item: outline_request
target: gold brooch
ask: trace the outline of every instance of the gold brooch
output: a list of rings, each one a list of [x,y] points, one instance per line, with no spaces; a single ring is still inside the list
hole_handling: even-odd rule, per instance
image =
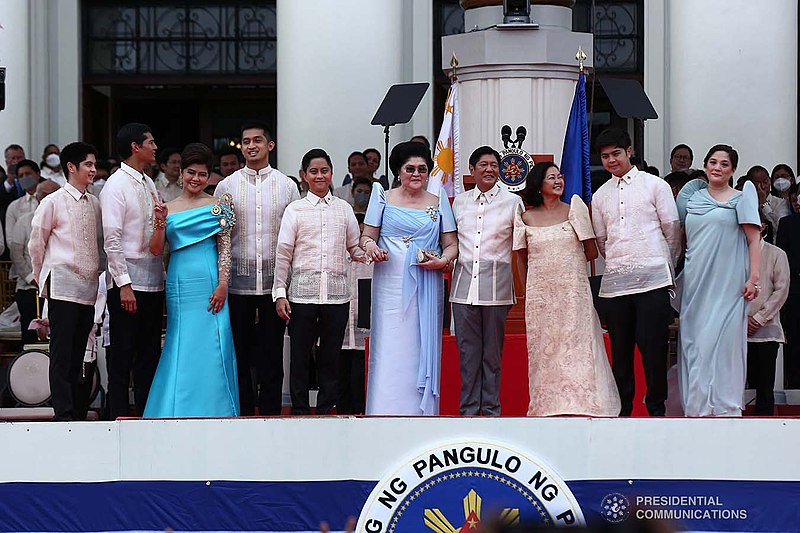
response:
[[[222,210],[220,206],[218,205],[214,205],[211,209],[211,214],[215,216],[219,216],[222,212]]]

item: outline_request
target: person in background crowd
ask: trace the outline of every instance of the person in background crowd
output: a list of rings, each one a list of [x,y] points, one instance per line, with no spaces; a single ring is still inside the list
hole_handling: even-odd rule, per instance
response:
[[[36,208],[21,213],[12,230],[8,232],[8,246],[12,265],[8,277],[17,279],[16,285],[15,298],[20,315],[21,338],[24,344],[37,342],[37,331],[29,329],[30,324],[36,317],[36,304],[37,288],[34,283],[33,272],[28,246],[32,230],[32,220]],[[37,184],[35,195],[36,207],[49,194],[59,189],[58,184],[50,180],[45,180]]]
[[[703,181],[709,182],[706,174],[704,170],[700,169],[694,169],[696,170],[691,170],[689,173],[690,180],[693,179],[700,179]]]
[[[50,329],[50,357],[49,378],[54,420],[64,421],[85,420],[88,408],[88,397],[81,393],[80,373],[94,316],[94,305],[98,290],[98,275],[102,271],[104,260],[100,201],[85,191],[93,179],[97,150],[86,143],[77,142],[66,145],[60,155],[62,167],[68,171],[68,184],[43,199],[32,220],[32,231],[28,247],[31,260],[34,281],[48,301]]]
[[[155,162],[157,146],[149,126],[138,123],[130,123],[121,127],[116,138],[119,153],[123,160],[121,168],[109,177],[99,196],[102,209],[105,250],[108,257],[107,292],[111,344],[113,355],[108,361],[108,398],[109,414],[112,420],[130,415],[129,388],[132,369],[135,397],[135,412],[138,417],[143,413],[161,352],[161,337],[164,303],[164,269],[162,257],[151,254],[149,243],[154,231],[152,213],[158,198],[154,182],[143,172],[146,167]]]
[[[693,160],[693,151],[687,144],[678,144],[671,150],[669,163],[670,165],[671,172],[683,171],[688,172],[691,168]]]
[[[766,167],[757,165],[750,168],[746,174],[747,180],[752,182],[755,186],[758,196],[759,211],[763,214],[772,229],[768,233],[766,241],[772,243],[779,228],[779,223],[780,219],[790,214],[791,210],[787,199],[772,194],[772,181]]]
[[[334,189],[333,195],[343,199],[353,206],[352,186],[351,183],[353,179],[360,178],[364,178],[368,179],[372,182],[376,181],[371,177],[371,173],[368,164],[366,156],[361,152],[352,152],[348,158],[348,174],[343,181],[343,185]]]
[[[424,144],[429,152],[431,151],[431,146],[430,142],[425,135],[414,135],[408,140],[411,142],[415,142],[419,143]]]
[[[26,158],[24,150],[20,145],[12,144],[6,147],[4,154],[5,158],[6,177],[3,183],[3,187],[0,187],[0,222],[5,223],[5,215],[8,205],[14,200],[24,195],[25,192],[19,184],[16,177],[16,164]]]
[[[220,174],[223,179],[226,178],[238,170],[242,168],[243,164],[241,151],[238,151],[232,148],[228,148],[220,152],[218,156]]]
[[[719,144],[711,147],[703,162],[709,181],[693,180],[682,189],[677,199],[681,221],[685,226],[687,247],[681,300],[680,349],[678,361],[678,379],[684,413],[690,417],[713,416],[742,416],[747,346],[748,304],[760,294],[760,226],[756,190],[752,183],[745,183],[743,192],[737,191],[729,184],[738,164],[738,153],[731,146]]]
[[[351,292],[350,311],[340,355],[339,380],[339,402],[337,406],[337,414],[343,415],[348,414],[358,415],[365,413],[365,359],[366,339],[370,334],[369,324],[370,320],[369,305],[370,298],[369,287],[364,281],[369,280],[370,286],[373,273],[373,265],[362,262],[350,260],[350,265],[348,271],[348,279]],[[354,213],[359,225],[359,230],[363,232],[365,215],[361,213]]]
[[[676,198],[680,190],[692,179],[689,174],[683,171],[679,171],[675,172],[672,172],[663,178],[670,186],[672,190],[673,197]]]
[[[442,273],[457,258],[458,248],[455,220],[444,189],[438,198],[425,190],[426,179],[433,164],[429,150],[419,143],[404,141],[393,148],[389,161],[390,168],[402,186],[385,192],[379,183],[374,183],[360,245],[375,266],[372,289],[372,312],[367,399],[367,414],[437,415],[439,411],[439,374],[441,354],[444,284]]]
[[[798,200],[799,184],[793,184],[789,191],[789,198],[793,212],[780,220],[780,228],[776,237],[776,245],[786,253],[788,260],[790,272],[790,280],[788,297],[785,305],[782,323],[786,333],[786,344],[784,352],[784,372],[788,389],[800,389],[800,204]]]
[[[646,171],[646,169],[648,165],[646,161],[642,158],[638,156],[632,156],[630,160],[631,164],[641,171]]]
[[[578,415],[599,416],[617,416],[621,406],[616,384],[607,357],[599,320],[594,308],[586,268],[586,262],[595,259],[598,253],[588,209],[578,195],[573,195],[569,205],[561,200],[564,190],[564,177],[554,162],[543,162],[533,166],[525,191],[526,200],[531,208],[515,218],[514,249],[521,251],[522,267],[527,279],[525,316],[527,334],[530,402],[528,416]]]
[[[459,352],[461,382],[460,401],[460,414],[466,416],[501,416],[500,396],[501,364],[507,315],[516,300],[513,281],[512,250],[515,219],[525,210],[521,198],[498,185],[500,158],[499,152],[488,146],[482,146],[473,151],[469,159],[470,174],[475,178],[476,188],[457,194],[452,207],[458,229],[458,260],[454,268],[450,293],[455,331]]]
[[[216,198],[204,192],[214,161],[212,150],[200,143],[190,143],[180,155],[181,196],[166,204],[156,201],[153,213],[154,229],[149,245],[151,254],[161,256],[166,240],[170,246],[170,258],[167,276],[167,326],[164,346],[147,401],[144,417],[151,418],[212,416],[216,417],[237,416],[239,411],[237,367],[227,302],[231,260],[231,230],[235,224],[230,195]]]
[[[751,301],[748,307],[747,338],[747,382],[750,388],[756,389],[755,416],[772,416],[774,412],[774,387],[776,368],[776,361],[779,344],[786,342],[780,320],[780,311],[788,297],[790,269],[786,254],[783,250],[764,241],[763,236],[768,226],[762,219],[761,232],[761,289],[755,299]]]
[[[39,166],[32,160],[24,159],[17,164],[17,179],[25,194],[10,203],[6,211],[5,222],[5,226],[7,235],[11,234],[18,219],[28,212],[33,212],[39,204],[36,195],[37,187],[41,179]]]
[[[8,275],[10,279],[17,279],[16,301],[20,314],[20,324],[23,343],[34,343],[37,339],[36,332],[28,329],[31,321],[36,318],[36,292],[33,286],[29,286],[31,282],[19,277],[25,273],[31,273],[28,265],[30,260],[26,253],[22,254],[15,254],[10,243],[20,240],[16,227],[29,214],[31,218],[39,203],[36,193],[40,180],[39,167],[34,161],[25,159],[17,163],[17,179],[25,194],[10,203],[6,211],[5,222],[6,241],[11,260],[11,265]]]
[[[658,168],[654,166],[646,166],[644,170],[646,172],[652,175],[656,176],[660,176],[660,172]]]
[[[371,173],[370,178],[374,181],[379,181],[386,191],[389,189],[389,184],[387,176],[385,174],[381,174],[381,163],[382,159],[381,154],[376,148],[366,148],[363,152],[368,161],[369,169]]]
[[[275,268],[275,253],[281,221],[286,207],[292,202],[300,198],[295,182],[269,164],[269,154],[275,147],[275,142],[265,123],[254,121],[243,124],[241,131],[242,150],[247,165],[231,174],[217,185],[215,194],[218,198],[227,193],[232,196],[237,223],[232,233],[232,260],[229,303],[237,359],[241,416],[253,416],[257,404],[261,416],[280,415],[282,406],[283,362],[283,350],[286,322],[278,314],[271,297]],[[251,365],[256,367],[256,381],[251,377]]]
[[[348,253],[353,261],[365,261],[364,251],[359,248],[359,227],[351,206],[343,200],[332,195],[330,189],[333,172],[333,165],[327,153],[321,149],[312,149],[303,156],[301,164],[309,190],[307,197],[290,203],[283,215],[276,250],[275,275],[272,294],[278,316],[287,321],[291,343],[290,387],[293,415],[310,415],[309,396],[309,366],[314,345],[319,337],[319,346],[316,355],[319,389],[316,408],[316,414],[330,414],[339,399],[340,385],[340,355],[349,314],[351,295],[348,280],[349,262],[345,259]]]
[[[681,254],[681,234],[677,211],[670,186],[660,178],[638,170],[630,164],[631,142],[629,135],[623,130],[612,128],[600,133],[595,142],[604,167],[613,177],[598,189],[593,198],[593,223],[599,250],[605,256],[605,272],[601,281],[599,296],[607,299],[607,325],[611,342],[612,366],[621,401],[620,416],[629,416],[633,408],[635,381],[633,366],[634,349],[637,345],[641,353],[647,386],[646,405],[651,416],[664,416],[667,393],[667,364],[668,328],[672,318],[669,289],[674,283],[673,267]]]
[[[206,193],[214,195],[217,184],[228,176],[242,167],[241,152],[231,148],[229,148],[222,151],[218,156],[218,160],[220,172],[219,174],[212,172],[208,179],[208,184],[205,190]]]
[[[790,186],[796,183],[794,172],[792,171],[791,167],[785,164],[778,164],[773,168],[771,176],[772,186],[771,194],[788,200],[788,193]]]
[[[158,153],[158,163],[160,170],[158,177],[153,180],[157,190],[163,202],[170,202],[181,195],[180,179],[181,175],[181,152],[176,148],[166,148]]]
[[[89,188],[89,192],[99,197],[101,191],[111,174],[111,168],[107,160],[99,160],[96,165],[96,171],[94,180]]]
[[[372,187],[372,181],[366,178],[356,178],[352,183],[352,187],[353,209],[356,214],[360,213],[362,214],[366,213],[367,207],[369,203]]]
[[[49,179],[55,182],[62,187],[66,184],[66,178],[62,169],[59,156],[60,152],[58,145],[54,144],[49,144],[43,149],[41,168],[41,176],[45,179]]]

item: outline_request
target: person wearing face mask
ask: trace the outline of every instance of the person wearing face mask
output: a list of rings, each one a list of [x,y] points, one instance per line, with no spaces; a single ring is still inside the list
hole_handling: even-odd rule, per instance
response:
[[[44,149],[42,157],[41,176],[45,179],[49,179],[55,182],[62,187],[66,184],[66,178],[63,172],[59,155],[60,154],[60,150],[58,146],[54,144],[48,144]]]
[[[773,169],[771,174],[772,186],[772,194],[788,200],[788,192],[792,184],[795,184],[795,176],[790,166],[786,164],[778,164]]]
[[[354,180],[352,185],[353,209],[355,213],[365,213],[369,202],[372,186],[372,182],[368,179],[359,177]]]
[[[5,214],[5,221],[6,235],[9,236],[13,231],[16,223],[25,213],[31,213],[35,210],[39,203],[35,195],[37,186],[41,179],[40,172],[40,167],[32,160],[24,159],[17,164],[17,178],[24,193],[23,195],[10,203]],[[10,275],[13,277],[13,269]]]
[[[8,278],[17,280],[16,299],[20,317],[20,327],[23,343],[36,342],[36,332],[28,330],[28,326],[36,316],[36,293],[30,279],[26,280],[22,278],[30,271],[30,257],[15,256],[11,244],[15,240],[14,236],[18,233],[17,227],[26,216],[29,222],[40,201],[36,196],[36,188],[40,181],[39,165],[29,159],[24,159],[17,164],[17,179],[25,194],[9,204],[6,213],[6,239],[11,260],[11,268],[8,273]],[[30,236],[30,229],[26,233]]]
[[[747,172],[746,179],[754,184],[758,195],[759,211],[763,214],[771,229],[768,233],[765,241],[772,243],[778,230],[780,219],[786,216],[790,213],[789,201],[782,197],[778,191],[774,188],[769,174],[766,168],[760,165],[752,166]]]

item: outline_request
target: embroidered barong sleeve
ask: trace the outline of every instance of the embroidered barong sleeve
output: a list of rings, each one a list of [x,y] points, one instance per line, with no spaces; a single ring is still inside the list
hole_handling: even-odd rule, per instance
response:
[[[53,202],[44,202],[36,209],[32,222],[32,230],[28,245],[28,251],[30,256],[34,281],[41,286],[40,274],[42,270],[47,243],[53,226],[54,216],[54,206]]]
[[[681,227],[676,203],[670,187],[665,181],[662,186],[658,186],[655,191],[655,200],[656,210],[662,233],[666,241],[673,266],[677,264],[682,251],[682,238]]]
[[[753,316],[756,321],[763,326],[772,320],[780,311],[788,297],[790,277],[790,271],[787,256],[783,253],[771,254],[771,259],[774,258],[774,262],[771,274],[772,291],[769,296],[762,304],[760,308]],[[763,247],[762,249],[762,259],[768,254],[763,254]]]
[[[289,280],[289,274],[294,254],[297,230],[295,211],[291,204],[284,212],[279,231],[275,255],[275,271],[272,292],[273,300],[287,297],[287,291]]]
[[[592,218],[592,224],[599,252],[605,259],[606,253],[607,230],[603,212],[598,210]],[[597,201],[598,197],[595,197],[595,201]]]
[[[124,250],[122,244],[124,217],[126,209],[126,205],[120,181],[109,181],[104,188],[104,192],[101,204],[104,242],[104,249],[107,257],[108,269],[112,277],[115,286],[120,287],[131,284],[132,280],[129,274]]]

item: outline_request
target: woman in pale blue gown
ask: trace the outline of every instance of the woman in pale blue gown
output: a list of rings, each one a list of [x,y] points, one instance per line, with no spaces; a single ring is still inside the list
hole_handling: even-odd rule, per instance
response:
[[[441,354],[443,307],[443,284],[442,271],[450,269],[457,254],[456,227],[450,204],[443,190],[438,198],[425,190],[428,174],[433,165],[429,151],[421,143],[407,142],[397,145],[392,151],[389,161],[391,171],[400,179],[401,187],[386,192],[378,183],[374,184],[366,215],[361,245],[370,260],[375,262],[372,287],[372,306],[366,414],[435,415],[439,413],[439,378]]]
[[[687,250],[683,278],[680,324],[679,383],[682,405],[686,416],[740,416],[743,409],[747,344],[747,305],[759,292],[760,246],[760,223],[756,190],[751,182],[746,182],[742,193],[729,186],[738,161],[737,151],[726,145],[715,145],[704,160],[708,183],[696,178],[683,187],[677,198],[678,210],[686,231]]]
[[[166,205],[157,200],[154,212],[154,233],[149,247],[154,254],[162,253],[166,236],[170,251],[166,285],[167,309],[166,339],[144,413],[145,418],[186,417],[216,417],[239,416],[237,368],[227,301],[227,288],[230,271],[230,230],[235,223],[230,194],[217,199],[204,192],[213,164],[213,155],[206,145],[194,143],[187,146],[182,153],[181,196]]]

